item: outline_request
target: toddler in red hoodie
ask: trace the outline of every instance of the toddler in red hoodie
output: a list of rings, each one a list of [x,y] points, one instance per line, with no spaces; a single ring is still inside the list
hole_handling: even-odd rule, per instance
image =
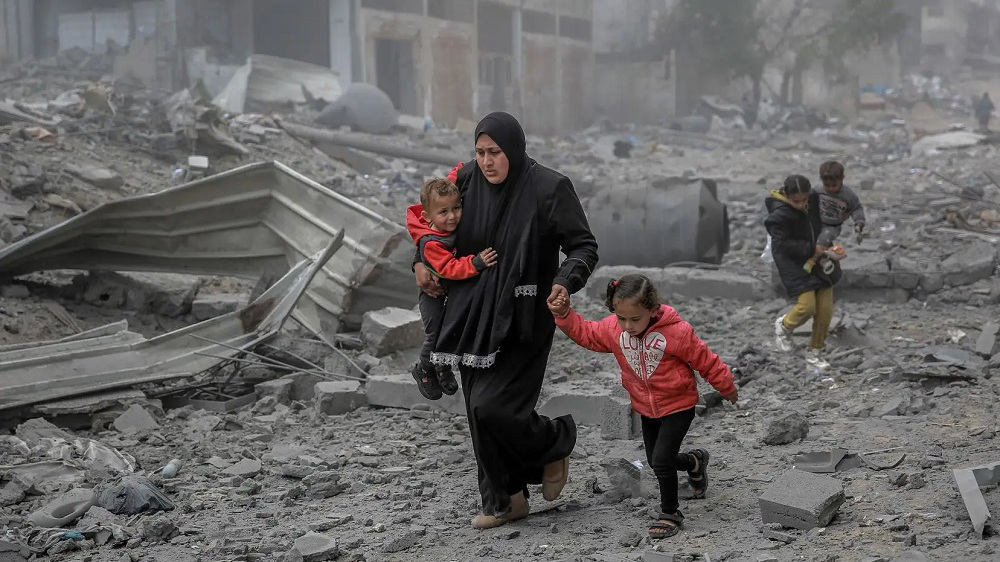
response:
[[[607,288],[606,305],[613,314],[598,322],[587,322],[571,308],[568,298],[561,297],[547,303],[560,329],[577,344],[594,351],[614,354],[622,370],[622,383],[630,395],[633,409],[640,414],[647,460],[658,481],[661,498],[660,512],[649,530],[649,537],[656,539],[674,536],[682,526],[683,516],[679,509],[677,471],[686,471],[695,498],[703,498],[707,489],[709,453],[702,448],[680,454],[680,447],[694,417],[698,396],[694,369],[728,400],[735,403],[739,397],[732,372],[708,346],[696,336],[691,325],[681,319],[675,309],[660,303],[657,290],[646,276],[631,274],[610,282]]]
[[[419,258],[432,273],[443,279],[462,280],[477,276],[482,271],[496,263],[497,254],[491,247],[473,256],[455,257],[455,232],[462,217],[462,203],[459,191],[453,182],[443,178],[435,178],[426,182],[421,189],[420,204],[409,207],[407,211],[407,228],[417,246]],[[458,385],[450,366],[433,366],[431,359],[440,329],[444,309],[445,297],[434,298],[421,291],[419,295],[419,308],[425,331],[425,339],[420,352],[420,359],[411,372],[423,397],[433,400],[441,398],[442,393],[452,395],[458,390]]]

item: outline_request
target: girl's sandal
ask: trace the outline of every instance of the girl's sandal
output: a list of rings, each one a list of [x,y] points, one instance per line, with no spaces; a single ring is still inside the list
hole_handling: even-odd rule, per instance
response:
[[[674,536],[679,532],[682,526],[683,517],[679,512],[676,514],[666,514],[662,513],[658,514],[658,520],[650,525],[648,532],[649,538],[655,540],[667,538]]]
[[[709,452],[703,449],[695,449],[689,453],[697,458],[699,463],[698,470],[688,472],[688,483],[693,493],[686,499],[705,499],[708,485],[708,473],[707,468],[709,461]]]

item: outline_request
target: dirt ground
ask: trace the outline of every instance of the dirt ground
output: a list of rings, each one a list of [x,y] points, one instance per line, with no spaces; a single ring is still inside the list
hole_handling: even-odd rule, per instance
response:
[[[1000,318],[1000,279],[995,275],[972,284],[915,294],[906,302],[837,300],[837,326],[828,344],[833,366],[824,373],[809,372],[800,353],[782,354],[773,347],[773,320],[789,305],[780,292],[756,302],[665,297],[728,364],[739,367],[740,400],[737,405],[710,403],[695,420],[684,446],[711,451],[709,497],[682,502],[686,528],[674,538],[652,543],[645,532],[658,503],[647,485],[637,497],[628,497],[612,481],[605,466],[621,460],[645,462],[640,440],[603,440],[599,427],[581,426],[565,493],[551,504],[533,492],[529,518],[489,531],[474,531],[468,523],[479,508],[474,459],[465,418],[418,406],[410,410],[365,407],[345,415],[316,417],[311,403],[294,401],[288,406],[265,401],[233,414],[216,414],[190,408],[157,412],[159,427],[128,435],[103,427],[75,431],[135,457],[139,467],[176,505],[175,511],[112,519],[126,534],[97,547],[92,539],[64,541],[36,554],[37,559],[104,561],[300,560],[292,545],[309,531],[337,542],[327,553],[339,560],[402,561],[544,560],[563,561],[683,560],[784,561],[998,560],[1000,543],[993,531],[978,539],[954,483],[952,469],[1000,462],[997,359],[975,358],[955,367],[927,361],[929,345],[972,351],[984,323]],[[766,238],[760,222],[764,195],[789,172],[814,176],[819,163],[835,155],[847,164],[849,185],[875,181],[860,193],[868,211],[870,238],[858,249],[937,263],[971,243],[968,233],[943,231],[945,207],[959,208],[984,233],[993,227],[980,212],[997,207],[1000,191],[986,176],[998,156],[994,144],[875,162],[868,144],[843,143],[834,154],[808,147],[816,135],[796,133],[763,139],[741,132],[726,133],[727,142],[689,146],[657,127],[634,127],[626,131],[597,127],[570,137],[529,140],[529,152],[571,176],[585,198],[602,186],[673,175],[717,178],[731,218],[733,248],[719,268],[770,282],[769,266],[759,258]],[[20,138],[13,124],[0,153],[46,175],[54,192],[86,209],[103,200],[163,189],[183,158],[165,162],[120,142],[112,146],[87,135],[67,136],[54,146]],[[126,317],[133,329],[151,336],[192,322],[192,317],[167,318],[150,310],[120,310],[67,290],[83,272],[44,272],[18,279],[29,294],[0,298],[1,343],[50,340]],[[757,498],[803,454],[837,448],[887,457],[906,454],[899,466],[884,470],[860,467],[828,475],[843,483],[846,499],[829,526],[804,532],[763,525]],[[387,159],[384,173],[360,175],[279,131],[251,148],[250,156],[218,158],[217,171],[258,159],[276,159],[400,221],[421,180],[446,168]],[[558,333],[549,364],[546,393],[564,383],[621,391],[614,359],[580,349]],[[51,493],[0,507],[0,525],[8,539],[40,547],[52,534],[33,532],[25,517],[53,498]],[[125,187],[116,193],[94,188],[58,171],[68,157],[97,161],[123,175]],[[808,420],[808,436],[788,444],[767,445],[761,442],[773,420],[796,411]],[[65,209],[39,203],[42,192],[22,198],[33,205],[23,224],[28,235],[67,218]],[[424,133],[398,132],[398,141],[462,151],[468,139],[450,131]],[[598,148],[606,136],[634,136],[639,143],[630,160],[610,158]],[[253,281],[208,279],[211,291],[247,294]],[[601,304],[580,293],[573,304],[589,319],[605,316]],[[0,439],[0,466],[28,461],[11,443]],[[184,461],[176,478],[164,478],[157,472],[174,457]],[[1000,511],[1000,494],[995,485],[982,489],[988,505]],[[971,203],[959,196],[966,185],[981,186],[983,197]],[[391,371],[406,370],[406,354],[383,358]],[[235,463],[249,459],[262,464],[228,471]],[[896,558],[913,549],[927,557]]]

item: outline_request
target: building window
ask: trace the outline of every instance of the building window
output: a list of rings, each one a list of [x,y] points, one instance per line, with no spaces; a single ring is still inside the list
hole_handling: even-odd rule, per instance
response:
[[[427,16],[435,18],[459,22],[470,23],[474,22],[475,18],[474,3],[467,0],[428,0],[428,11]]]
[[[556,14],[526,9],[522,11],[522,31],[529,33],[556,35]]]
[[[508,86],[512,84],[513,80],[513,62],[511,57],[495,53],[484,53],[479,58],[479,82],[483,85],[492,85],[496,82]]]
[[[361,6],[365,8],[393,12],[417,14],[423,15],[423,0],[361,0]]]
[[[560,16],[559,21],[559,35],[565,37],[582,41],[590,42],[592,35],[592,20],[568,16]]]
[[[927,12],[927,17],[932,17],[937,18],[944,17],[944,4],[943,0],[927,0],[926,8]]]

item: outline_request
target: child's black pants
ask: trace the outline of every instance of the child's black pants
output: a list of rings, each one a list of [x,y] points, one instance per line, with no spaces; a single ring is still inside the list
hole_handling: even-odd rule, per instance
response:
[[[647,461],[658,481],[661,498],[660,512],[672,514],[678,511],[678,485],[677,472],[693,470],[695,466],[695,459],[688,453],[679,453],[682,442],[694,418],[695,410],[691,408],[659,418],[649,418],[641,415],[642,433],[647,457]]]

